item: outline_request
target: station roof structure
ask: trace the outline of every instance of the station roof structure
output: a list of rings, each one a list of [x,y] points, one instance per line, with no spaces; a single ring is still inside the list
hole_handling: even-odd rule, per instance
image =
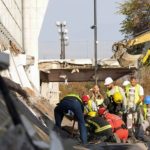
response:
[[[64,81],[71,82],[94,82],[95,80],[95,69],[91,59],[78,59],[70,60],[72,59],[64,60],[60,59],[62,60],[48,60],[40,61],[39,64],[40,76],[40,80],[43,82],[66,82]],[[122,67],[118,64],[117,60],[113,59],[105,59],[101,60],[98,60],[97,79],[97,81],[104,81],[106,77],[110,76],[111,77],[115,80],[122,77],[126,75],[133,74],[135,70],[135,68],[134,67],[126,68]]]

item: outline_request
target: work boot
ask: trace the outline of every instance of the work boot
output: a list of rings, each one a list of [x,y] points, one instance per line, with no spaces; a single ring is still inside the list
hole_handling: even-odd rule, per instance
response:
[[[115,133],[114,132],[114,136],[116,143],[121,143],[121,141],[117,134]]]
[[[148,136],[144,135],[143,137],[139,137],[138,139],[144,142],[150,142],[150,138]]]
[[[147,136],[146,136],[142,126],[140,126],[140,128],[138,130],[137,135],[137,139],[141,141],[148,142],[150,142],[150,138]]]
[[[133,130],[134,129],[128,129],[129,133],[129,137],[134,137],[135,136]]]
[[[129,129],[128,132],[129,130],[129,135],[130,143],[136,143],[137,141],[137,140],[133,131],[133,129]]]

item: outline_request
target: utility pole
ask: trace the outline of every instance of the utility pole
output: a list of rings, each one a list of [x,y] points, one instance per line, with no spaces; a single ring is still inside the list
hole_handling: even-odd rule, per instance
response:
[[[97,43],[98,45],[97,36],[97,0],[94,0],[94,25],[90,28],[94,29],[94,55],[95,69],[94,67],[95,75],[95,83],[97,86],[97,71],[98,67],[97,62]]]
[[[65,27],[66,27],[66,21],[60,22],[61,21],[57,21],[56,24],[58,28],[58,31],[60,35],[60,46],[61,48],[60,59],[65,59],[65,46],[69,45],[68,44],[68,40],[69,38],[65,35],[69,32],[68,31]]]
[[[64,48],[64,44],[63,35],[64,37],[63,32],[63,26],[64,25],[60,24],[60,36],[61,48],[60,59],[63,59],[64,55],[63,57]]]

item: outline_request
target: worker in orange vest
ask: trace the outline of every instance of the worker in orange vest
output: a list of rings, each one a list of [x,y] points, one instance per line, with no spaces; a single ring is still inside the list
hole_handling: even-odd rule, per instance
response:
[[[120,117],[114,114],[109,113],[106,109],[106,108],[102,106],[102,107],[99,108],[98,113],[99,115],[103,117],[109,122],[112,127],[113,133],[115,133],[120,140],[121,142],[126,143],[128,136],[128,131],[124,122]]]

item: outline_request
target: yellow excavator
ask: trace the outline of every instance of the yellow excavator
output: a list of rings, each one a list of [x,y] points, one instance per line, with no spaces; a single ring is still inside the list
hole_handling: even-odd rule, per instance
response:
[[[113,57],[117,59],[119,63],[122,67],[141,67],[146,65],[150,65],[150,30],[148,30],[138,35],[131,39],[127,39],[117,42],[113,44],[112,49],[114,53]]]

